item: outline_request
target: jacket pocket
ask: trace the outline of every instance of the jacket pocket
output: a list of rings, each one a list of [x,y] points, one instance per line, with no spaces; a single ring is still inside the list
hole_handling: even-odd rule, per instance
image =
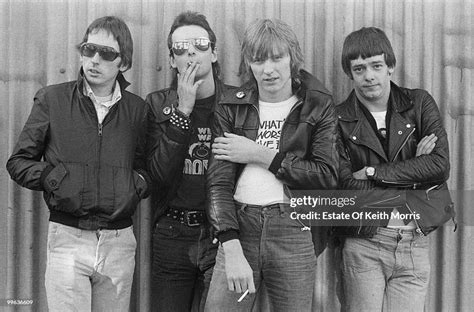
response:
[[[424,190],[413,190],[407,191],[407,203],[413,212],[418,213],[421,219],[417,221],[425,232],[429,232],[437,227],[441,226],[450,219],[454,220],[455,214],[454,205],[452,201],[451,196],[446,183],[443,183]]]
[[[113,167],[113,178],[114,200],[114,210],[111,216],[111,220],[120,220],[132,216],[140,200],[140,191],[144,191],[144,184],[146,187],[146,183],[141,184],[143,179],[138,174],[138,173],[129,168]]]
[[[60,163],[49,173],[45,180],[46,200],[47,198],[48,207],[53,210],[65,212],[74,215],[79,216],[83,214],[82,205],[82,201],[84,186],[84,168],[83,164],[75,163]]]

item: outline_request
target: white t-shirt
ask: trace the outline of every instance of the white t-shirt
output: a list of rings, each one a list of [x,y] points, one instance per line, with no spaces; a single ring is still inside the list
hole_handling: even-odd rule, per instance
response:
[[[377,129],[386,129],[386,121],[385,123],[386,115],[386,109],[385,111],[377,112],[370,112],[375,120],[377,125]]]
[[[247,164],[238,180],[234,197],[235,200],[242,203],[257,205],[267,205],[277,203],[288,203],[290,199],[284,194],[283,183],[279,180],[266,168],[253,164]],[[299,99],[294,95],[283,102],[271,103],[259,101],[259,117],[260,123],[256,140],[257,143],[272,149],[279,151],[279,147],[281,132],[283,124],[291,109]]]

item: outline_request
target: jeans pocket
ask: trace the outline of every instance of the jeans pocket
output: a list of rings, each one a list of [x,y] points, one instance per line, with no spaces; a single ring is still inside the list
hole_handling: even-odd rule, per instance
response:
[[[428,282],[430,274],[429,246],[429,236],[420,236],[411,242],[411,257],[413,268],[413,274],[420,280],[424,282]]]
[[[179,230],[174,226],[162,218],[162,219],[157,222],[155,226],[154,233],[153,235],[155,239],[158,238],[175,238],[179,236]]]
[[[379,267],[380,257],[380,245],[377,241],[372,239],[358,238],[347,238],[344,244],[342,253],[343,261],[343,272],[359,273],[363,273],[370,272],[377,269]]]

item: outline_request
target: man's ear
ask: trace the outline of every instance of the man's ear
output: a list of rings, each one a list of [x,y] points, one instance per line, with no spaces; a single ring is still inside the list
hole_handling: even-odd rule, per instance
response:
[[[216,47],[212,50],[211,55],[212,53],[211,63],[215,63],[217,60],[217,47]]]
[[[389,75],[390,77],[393,73],[395,68],[394,67],[389,67],[388,69]]]
[[[170,58],[169,62],[171,67],[175,69],[177,69],[177,66],[174,56],[170,56]]]
[[[129,69],[128,66],[127,66],[123,64],[119,66],[120,73],[121,71],[122,73],[128,70]]]

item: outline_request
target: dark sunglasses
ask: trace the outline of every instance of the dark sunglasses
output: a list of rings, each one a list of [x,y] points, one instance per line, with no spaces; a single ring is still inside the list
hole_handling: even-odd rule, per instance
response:
[[[106,46],[99,45],[91,43],[84,43],[80,45],[79,50],[82,56],[91,57],[92,57],[97,53],[99,53],[99,55],[103,60],[108,61],[113,61],[122,54],[118,52],[114,49],[114,48]]]
[[[189,48],[191,44],[198,50],[204,52],[208,50],[211,46],[212,42],[207,38],[202,37],[198,38],[192,38],[190,39],[173,42],[172,46],[172,50],[175,55],[183,55]]]

